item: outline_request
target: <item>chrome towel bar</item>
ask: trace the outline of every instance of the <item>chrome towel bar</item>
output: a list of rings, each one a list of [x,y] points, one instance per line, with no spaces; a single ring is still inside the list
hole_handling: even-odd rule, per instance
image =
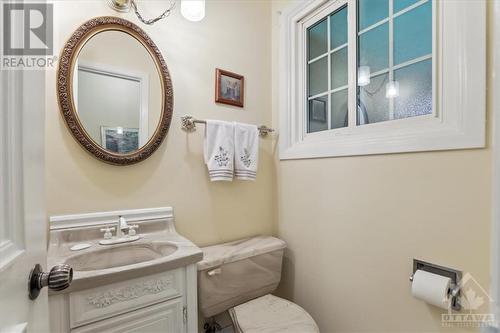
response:
[[[194,117],[187,115],[181,117],[181,121],[182,121],[181,127],[184,131],[188,132],[192,132],[196,130],[196,124],[206,124],[206,120],[199,120],[194,118]],[[264,125],[262,125],[258,127],[258,129],[261,137],[265,137],[269,134],[273,132],[275,130]]]

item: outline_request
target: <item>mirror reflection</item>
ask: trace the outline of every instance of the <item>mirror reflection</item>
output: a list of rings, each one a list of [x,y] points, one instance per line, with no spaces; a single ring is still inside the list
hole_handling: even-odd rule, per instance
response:
[[[153,59],[145,47],[131,35],[120,31],[104,31],[93,36],[84,46],[78,56],[73,73],[74,104],[80,121],[87,134],[94,142],[110,152],[121,154],[127,154],[135,152],[145,145],[153,135],[160,122],[162,102],[162,90],[160,77]]]

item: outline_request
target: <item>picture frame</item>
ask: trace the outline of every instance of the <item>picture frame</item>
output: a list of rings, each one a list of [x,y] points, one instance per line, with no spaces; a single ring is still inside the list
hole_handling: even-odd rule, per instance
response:
[[[101,126],[101,146],[105,149],[114,153],[126,154],[135,151],[139,149],[139,129],[137,128],[109,127],[105,126]]]
[[[216,69],[215,90],[215,103],[221,103],[231,105],[239,107],[244,107],[244,76],[224,70],[218,68]]]

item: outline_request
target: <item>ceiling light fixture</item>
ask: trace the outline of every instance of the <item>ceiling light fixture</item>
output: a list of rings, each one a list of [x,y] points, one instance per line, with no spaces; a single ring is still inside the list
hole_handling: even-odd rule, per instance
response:
[[[195,22],[200,21],[205,17],[205,0],[185,0],[181,1],[181,13],[187,20]]]
[[[137,4],[135,0],[107,0],[109,6],[115,10],[119,12],[129,12],[132,8],[139,20],[145,24],[150,25],[154,24],[158,21],[168,17],[175,8],[175,1],[171,1],[169,6],[162,14],[155,18],[151,19],[147,19],[143,18],[138,9]],[[187,20],[195,22],[203,19],[205,15],[205,0],[181,0],[181,13]]]

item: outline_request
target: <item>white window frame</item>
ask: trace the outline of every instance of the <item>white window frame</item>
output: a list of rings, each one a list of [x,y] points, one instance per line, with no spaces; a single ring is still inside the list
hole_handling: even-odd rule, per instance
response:
[[[331,130],[331,94],[345,90],[349,91],[349,80],[347,85],[342,86],[332,89],[331,74],[331,61],[334,53],[346,48],[347,48],[349,54],[349,39],[346,43],[339,46],[334,49],[331,49],[331,34],[330,30],[331,24],[331,15],[342,8],[347,4],[348,0],[342,0],[329,3],[325,6],[322,6],[320,11],[315,12],[304,20],[303,25],[304,42],[303,55],[304,76],[304,104],[305,110],[303,126],[305,135],[311,134],[316,132],[307,133],[308,123],[307,124],[308,115],[308,107],[309,101],[317,98],[326,96],[328,101],[327,106],[327,125],[329,130]],[[328,82],[327,91],[311,96],[309,96],[307,85],[307,77],[308,65],[320,60],[326,56],[327,60]],[[307,31],[312,27],[326,17],[327,23],[327,51],[321,55],[309,60],[308,61],[307,36]],[[350,122],[350,118],[348,115],[348,119]]]
[[[463,0],[433,1],[433,113],[428,115],[310,133],[306,131],[307,127],[306,42],[306,28],[313,18],[328,11],[333,11],[348,3],[348,84],[349,126],[356,123],[356,88],[357,62],[356,0],[309,0],[283,10],[281,19],[279,80],[280,90],[280,159],[292,159],[360,155],[422,151],[474,148],[485,147],[486,75],[486,2],[482,0]]]

